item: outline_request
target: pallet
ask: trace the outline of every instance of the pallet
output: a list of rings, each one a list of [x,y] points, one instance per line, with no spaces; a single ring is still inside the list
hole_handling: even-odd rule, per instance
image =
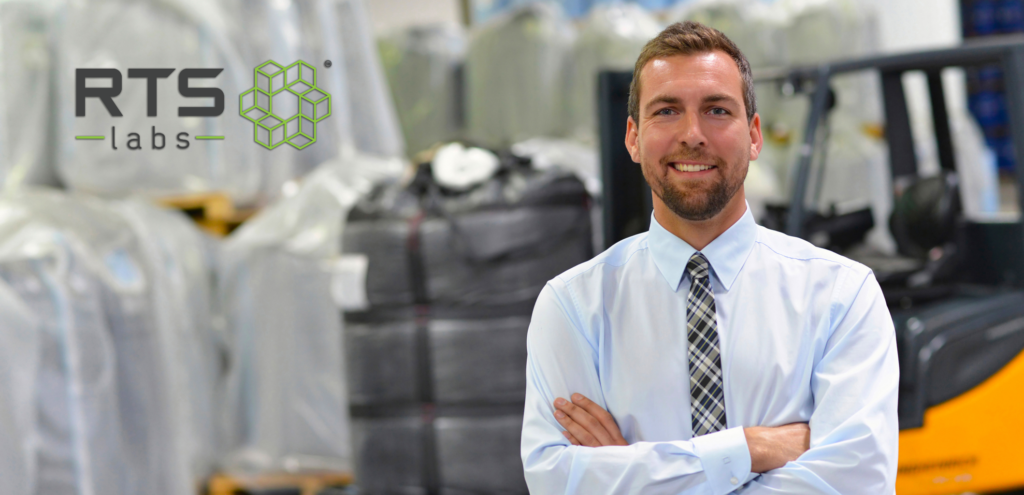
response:
[[[255,213],[255,209],[242,209],[236,208],[230,196],[220,192],[208,192],[162,197],[156,199],[157,203],[170,208],[180,210],[194,220],[200,228],[213,235],[222,237],[227,235]]]
[[[221,474],[213,476],[206,485],[206,495],[259,495],[263,494],[286,495],[319,495],[325,490],[333,488],[343,488],[351,485],[353,478],[352,474],[331,472],[329,473],[315,473],[293,474],[284,473],[247,476],[236,476]]]

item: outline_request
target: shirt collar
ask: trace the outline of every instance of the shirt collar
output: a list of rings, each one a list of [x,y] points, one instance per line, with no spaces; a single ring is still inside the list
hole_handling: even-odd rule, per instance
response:
[[[712,273],[716,276],[726,291],[730,289],[751,250],[756,240],[757,226],[748,204],[746,210],[741,218],[704,248],[701,252],[709,261]],[[687,243],[667,230],[657,222],[652,211],[648,240],[648,245],[656,265],[673,290],[677,290],[684,274],[687,263],[696,250]]]

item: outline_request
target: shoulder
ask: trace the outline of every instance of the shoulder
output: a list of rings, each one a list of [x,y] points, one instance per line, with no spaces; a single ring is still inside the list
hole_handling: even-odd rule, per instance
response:
[[[841,317],[858,298],[884,301],[881,290],[871,269],[863,264],[828,250],[816,246],[804,240],[759,226],[757,246],[761,249],[761,262],[777,265],[788,280],[799,279],[805,281],[802,285],[808,288],[829,288],[830,312],[834,318]]]
[[[809,265],[819,264],[833,265],[841,271],[859,275],[863,278],[872,272],[867,266],[829,250],[818,247],[803,239],[795,237],[763,227],[759,226],[756,244],[764,250],[769,257],[776,258],[777,260]]]
[[[613,293],[624,284],[630,284],[628,278],[643,277],[648,270],[637,266],[649,266],[647,233],[645,232],[622,240],[591,259],[569,269],[549,280],[538,297],[531,322],[531,332],[541,334],[555,331],[552,322],[566,322],[565,330],[571,328],[585,340],[593,345],[596,341],[595,329],[600,327],[607,310],[606,301],[609,291]]]
[[[863,264],[831,251],[816,246],[805,240],[759,226],[756,247],[761,268],[770,270],[783,280],[792,281],[802,281],[801,285],[810,289],[816,287],[820,289],[829,288],[833,313],[847,306],[866,288],[878,288],[872,270]]]
[[[644,232],[619,241],[598,255],[565,271],[549,280],[541,296],[555,299],[570,313],[589,313],[598,309],[603,301],[603,293],[606,288],[615,286],[622,282],[630,266],[647,257],[648,250],[647,233]]]
[[[569,284],[578,278],[585,277],[617,271],[628,264],[639,254],[645,253],[648,247],[647,240],[647,231],[622,240],[607,249],[589,260],[565,271],[552,280],[556,286]]]

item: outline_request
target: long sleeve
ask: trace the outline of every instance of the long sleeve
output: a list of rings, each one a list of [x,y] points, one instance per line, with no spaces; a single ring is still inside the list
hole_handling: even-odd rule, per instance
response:
[[[794,494],[810,493],[844,495],[894,495],[898,447],[897,401],[899,374],[894,327],[879,286],[872,273],[865,276],[849,278],[849,287],[838,287],[840,297],[832,305],[833,330],[826,343],[822,357],[815,367],[810,383],[815,403],[810,420],[811,448],[795,461],[762,475],[739,492],[745,495]]]
[[[527,388],[521,451],[525,475],[532,494],[585,494],[620,493],[643,494],[724,494],[736,490],[750,475],[750,456],[742,428],[733,428],[685,441],[657,442],[637,442],[627,446],[591,448],[571,445],[561,434],[562,429],[553,416],[553,401],[558,397],[568,398],[573,393],[581,393],[608,410],[599,380],[597,344],[587,339],[563,284],[556,290],[557,279],[547,285],[541,293],[535,307],[528,334]]]

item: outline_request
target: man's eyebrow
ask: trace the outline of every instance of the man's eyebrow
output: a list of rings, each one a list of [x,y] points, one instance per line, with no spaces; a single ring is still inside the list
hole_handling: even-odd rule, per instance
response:
[[[707,96],[703,98],[703,103],[728,102],[739,105],[739,101],[735,98],[729,95],[725,94],[713,94]]]
[[[658,95],[651,99],[645,106],[645,111],[649,111],[652,107],[658,104],[666,104],[673,105],[681,103],[681,99],[677,97],[672,96],[668,95]]]

